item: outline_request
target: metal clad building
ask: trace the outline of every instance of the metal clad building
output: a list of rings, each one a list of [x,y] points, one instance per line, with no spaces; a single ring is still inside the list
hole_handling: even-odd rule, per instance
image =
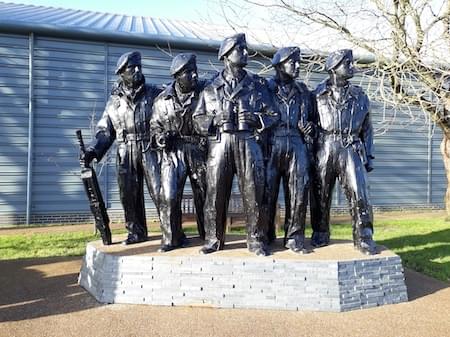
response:
[[[0,164],[0,226],[15,224],[84,221],[90,218],[87,201],[79,178],[78,147],[74,132],[80,127],[88,143],[93,133],[92,128],[102,112],[116,77],[113,72],[118,57],[128,50],[138,50],[142,52],[144,73],[148,82],[161,85],[170,82],[169,69],[172,56],[185,50],[197,54],[200,76],[207,78],[222,66],[216,55],[221,39],[232,32],[194,23],[53,8],[0,3]],[[432,125],[424,125],[423,120],[412,124],[409,118],[398,115],[385,133],[378,135],[375,140],[376,169],[370,176],[372,202],[375,206],[392,207],[442,207],[446,181],[439,150],[440,134]],[[114,148],[106,160],[98,165],[99,178],[110,213],[121,211],[116,181]],[[376,128],[383,120],[384,110],[374,103],[373,116]],[[346,201],[337,189],[334,206],[346,206]],[[313,87],[326,75],[318,73],[312,75],[309,85]],[[150,218],[156,213],[148,195],[147,207]],[[256,59],[248,68],[258,71],[260,66]],[[190,194],[188,185],[184,194]]]

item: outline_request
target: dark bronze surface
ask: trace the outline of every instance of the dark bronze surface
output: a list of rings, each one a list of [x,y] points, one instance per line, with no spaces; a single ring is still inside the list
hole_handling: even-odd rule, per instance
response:
[[[154,105],[154,111],[151,121],[151,132],[161,154],[161,181],[160,208],[160,222],[162,234],[162,251],[167,251],[183,245],[185,237],[181,227],[182,218],[181,207],[184,186],[188,175],[190,180],[193,193],[199,235],[203,240],[205,236],[203,211],[206,193],[206,158],[207,154],[206,137],[202,136],[195,132],[192,122],[192,114],[205,83],[198,80],[195,54],[179,54],[173,59],[171,70],[175,80],[156,98]]]
[[[248,52],[244,34],[238,34],[224,40],[219,53],[219,58],[224,60],[224,69],[205,88],[201,96],[194,115],[194,126],[199,133],[208,137],[207,179],[207,191],[205,205],[205,215],[206,245],[202,248],[201,253],[209,253],[223,248],[225,237],[225,223],[232,185],[233,177],[236,173],[243,201],[244,210],[247,222],[247,243],[249,250],[254,252],[258,255],[267,255],[266,232],[260,217],[262,209],[264,190],[264,161],[262,149],[258,141],[261,131],[273,125],[276,115],[266,81],[258,76],[249,74],[245,69],[247,62]]]
[[[119,59],[116,71],[119,77],[111,93],[102,117],[98,123],[94,142],[88,148],[84,156],[85,160],[88,164],[95,158],[100,161],[111,146],[115,140],[117,147],[116,164],[120,198],[124,211],[126,225],[129,235],[123,244],[130,244],[147,240],[147,228],[145,214],[143,184],[145,179],[150,194],[155,204],[159,208],[160,175],[157,152],[153,150],[149,132],[149,124],[152,113],[153,100],[159,94],[160,90],[154,86],[146,84],[141,67],[141,60],[139,52],[131,52],[122,55]]]
[[[300,49],[295,47],[286,47],[277,51],[271,61],[277,74],[270,81],[268,85],[280,118],[268,135],[268,141],[266,149],[266,178],[265,201],[267,208],[267,216],[268,238],[271,243],[275,238],[275,226],[274,222],[280,184],[283,180],[285,203],[285,221],[284,228],[285,232],[284,239],[286,247],[295,252],[306,252],[304,243],[305,221],[310,181],[309,177],[310,165],[310,159],[308,143],[312,144],[312,139],[314,132],[314,101],[312,95],[304,83],[295,81],[299,74],[300,62]]]
[[[329,222],[332,192],[337,177],[349,202],[353,228],[353,239],[356,248],[367,254],[376,254],[376,245],[372,238],[373,232],[373,216],[369,198],[367,173],[373,169],[372,162],[373,158],[373,130],[371,121],[368,97],[360,87],[353,85],[348,81],[354,74],[353,58],[351,50],[340,50],[329,55],[326,65],[329,77],[318,86],[314,92],[317,102],[318,128],[318,136],[315,143],[315,164],[313,182],[312,225],[313,229],[312,244],[320,247],[329,243]]]

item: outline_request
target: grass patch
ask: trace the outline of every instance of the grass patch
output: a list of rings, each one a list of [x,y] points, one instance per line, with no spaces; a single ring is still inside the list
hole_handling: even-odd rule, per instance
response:
[[[0,235],[0,260],[5,259],[35,258],[65,256],[79,256],[84,255],[87,242],[98,240],[99,236],[94,235],[91,231],[83,231],[81,232],[47,233],[38,233],[22,235]],[[125,233],[125,230],[113,230],[113,234]]]
[[[431,219],[377,220],[375,224],[375,239],[378,244],[386,246],[401,256],[404,266],[446,282],[450,282],[450,223],[440,218],[429,218]],[[36,258],[58,256],[80,256],[84,254],[86,243],[90,241],[100,239],[91,232],[42,233],[19,235],[0,235],[0,259]],[[332,225],[332,238],[352,240],[351,225],[346,223]],[[231,233],[245,233],[245,227],[235,227],[231,229]],[[185,231],[189,234],[197,233],[195,227],[187,227]],[[113,234],[125,233],[125,229],[113,230]],[[310,237],[311,231],[308,227],[306,235]],[[159,232],[156,228],[152,232]],[[284,235],[280,231],[279,236]]]
[[[401,257],[404,266],[427,275],[446,282],[450,282],[450,223],[440,218],[429,218],[431,219],[379,220],[375,220],[375,233],[374,238],[378,244],[382,245],[387,247],[396,253]],[[352,240],[352,229],[351,224],[346,223],[331,224],[331,235],[332,239],[339,239]],[[231,233],[245,233],[245,228],[237,226],[231,229]],[[312,232],[310,228],[307,228],[305,237],[309,238]],[[280,230],[277,234],[282,237],[285,234]]]
[[[28,235],[12,235],[0,236],[0,259],[36,258],[41,257],[66,256],[84,255],[86,243],[97,238],[91,233],[81,232],[68,233],[59,233],[55,234],[43,233]]]

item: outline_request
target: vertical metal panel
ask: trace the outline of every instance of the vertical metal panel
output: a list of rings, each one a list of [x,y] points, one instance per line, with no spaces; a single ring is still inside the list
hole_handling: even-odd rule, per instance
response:
[[[432,130],[433,126],[430,119],[430,121],[428,124],[428,135],[427,150],[428,154],[427,161],[427,203],[431,203],[432,195],[432,160],[433,162],[432,146],[433,142],[432,137]]]
[[[103,103],[105,107],[109,96],[109,91],[108,78],[109,74],[108,67],[108,56],[109,54],[108,49],[108,45],[106,42],[104,45],[104,70],[105,68],[104,75],[104,98]],[[109,179],[108,169],[105,170],[103,189],[102,191],[105,204],[108,205],[109,201],[109,195],[108,191]],[[109,151],[106,156],[106,157],[107,162],[110,158],[110,156]]]
[[[0,143],[0,215],[7,214],[25,214],[26,210],[27,166],[28,124],[28,109],[29,53],[28,36],[24,35],[0,34],[0,128],[1,132]]]
[[[87,144],[92,137],[91,126],[91,119],[100,113],[104,103],[104,44],[56,39],[40,37],[36,37],[34,66],[35,70],[35,160],[33,182],[33,214],[59,212],[88,211],[88,206],[79,177],[78,150],[75,137],[75,129],[82,129]]]
[[[28,91],[29,95],[28,112],[29,117],[28,122],[28,146],[27,169],[27,191],[26,204],[27,202],[26,211],[26,224],[29,225],[30,224],[31,210],[32,181],[33,159],[33,139],[34,117],[34,87],[33,74],[34,52],[34,34],[30,32],[29,39],[29,85]]]
[[[431,202],[436,203],[443,204],[447,186],[448,182],[447,181],[444,165],[442,157],[440,150],[440,145],[442,140],[443,134],[441,130],[437,127],[435,127],[432,133],[432,154],[431,171],[432,169],[431,178]]]

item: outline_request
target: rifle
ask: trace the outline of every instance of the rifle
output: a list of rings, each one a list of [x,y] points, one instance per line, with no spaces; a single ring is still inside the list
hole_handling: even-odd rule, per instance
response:
[[[90,204],[90,208],[95,220],[95,227],[100,233],[104,245],[109,245],[112,243],[110,227],[109,226],[110,221],[106,209],[101,192],[98,182],[96,173],[94,169],[86,164],[84,160],[80,160],[81,170],[81,178]],[[86,152],[83,140],[81,130],[77,130],[76,133],[82,155]]]

